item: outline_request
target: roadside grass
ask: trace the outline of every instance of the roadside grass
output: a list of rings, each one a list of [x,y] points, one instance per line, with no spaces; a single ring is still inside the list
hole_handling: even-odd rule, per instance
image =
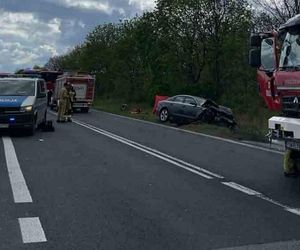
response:
[[[199,123],[195,123],[179,126],[183,129],[192,131],[211,135],[230,139],[241,140],[264,142],[268,142],[266,135],[268,132],[268,119],[274,115],[278,115],[275,112],[271,113],[267,108],[261,107],[257,107],[254,111],[244,112],[238,111],[234,112],[235,117],[238,124],[236,128],[233,130],[226,127],[211,124]],[[94,104],[95,109],[115,114],[122,115],[134,118],[148,121],[156,123],[160,123],[158,117],[152,113],[152,108],[149,104],[145,103],[127,103],[121,100],[96,98]],[[127,104],[129,108],[125,111],[121,110],[122,104]],[[141,112],[137,114],[133,112],[131,112],[138,108],[141,108]],[[168,125],[174,127],[179,127],[175,124],[167,123],[164,125]]]

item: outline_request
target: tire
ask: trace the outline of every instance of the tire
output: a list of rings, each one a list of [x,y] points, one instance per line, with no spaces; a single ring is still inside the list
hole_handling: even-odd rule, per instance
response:
[[[31,127],[27,129],[26,130],[26,135],[31,136],[33,136],[35,133],[37,129],[37,118],[35,115],[34,120],[34,121]]]
[[[160,112],[159,114],[159,118],[161,122],[167,122],[169,119],[169,112],[167,108],[163,108]]]
[[[81,108],[81,112],[84,113],[88,113],[89,112],[89,108]]]

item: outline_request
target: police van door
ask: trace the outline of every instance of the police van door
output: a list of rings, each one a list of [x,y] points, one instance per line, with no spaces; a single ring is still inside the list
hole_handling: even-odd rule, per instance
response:
[[[37,113],[37,123],[39,124],[45,121],[46,117],[47,109],[47,100],[46,85],[45,81],[41,80],[38,80],[37,91],[36,105]]]

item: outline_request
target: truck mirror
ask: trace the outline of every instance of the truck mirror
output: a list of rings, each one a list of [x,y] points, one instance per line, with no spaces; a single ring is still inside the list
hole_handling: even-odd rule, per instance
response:
[[[276,66],[276,59],[274,43],[274,38],[265,38],[267,39],[263,39],[261,45],[261,65],[264,71],[272,72],[275,70]]]
[[[260,35],[256,34],[251,34],[250,39],[250,46],[253,47],[260,47],[261,45],[262,40]]]
[[[251,51],[250,49],[249,56],[249,62],[250,66],[258,68],[261,66],[261,53],[260,49],[252,49]]]

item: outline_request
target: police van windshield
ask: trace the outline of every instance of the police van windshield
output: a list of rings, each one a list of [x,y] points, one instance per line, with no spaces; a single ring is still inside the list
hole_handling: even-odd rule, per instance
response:
[[[282,51],[280,61],[280,68],[282,69],[291,68],[297,70],[299,70],[300,66],[300,32],[299,30],[295,30],[293,31],[289,31],[287,34],[282,47]]]
[[[0,96],[34,96],[35,94],[35,81],[31,80],[6,80],[2,79],[4,80],[0,80]]]

